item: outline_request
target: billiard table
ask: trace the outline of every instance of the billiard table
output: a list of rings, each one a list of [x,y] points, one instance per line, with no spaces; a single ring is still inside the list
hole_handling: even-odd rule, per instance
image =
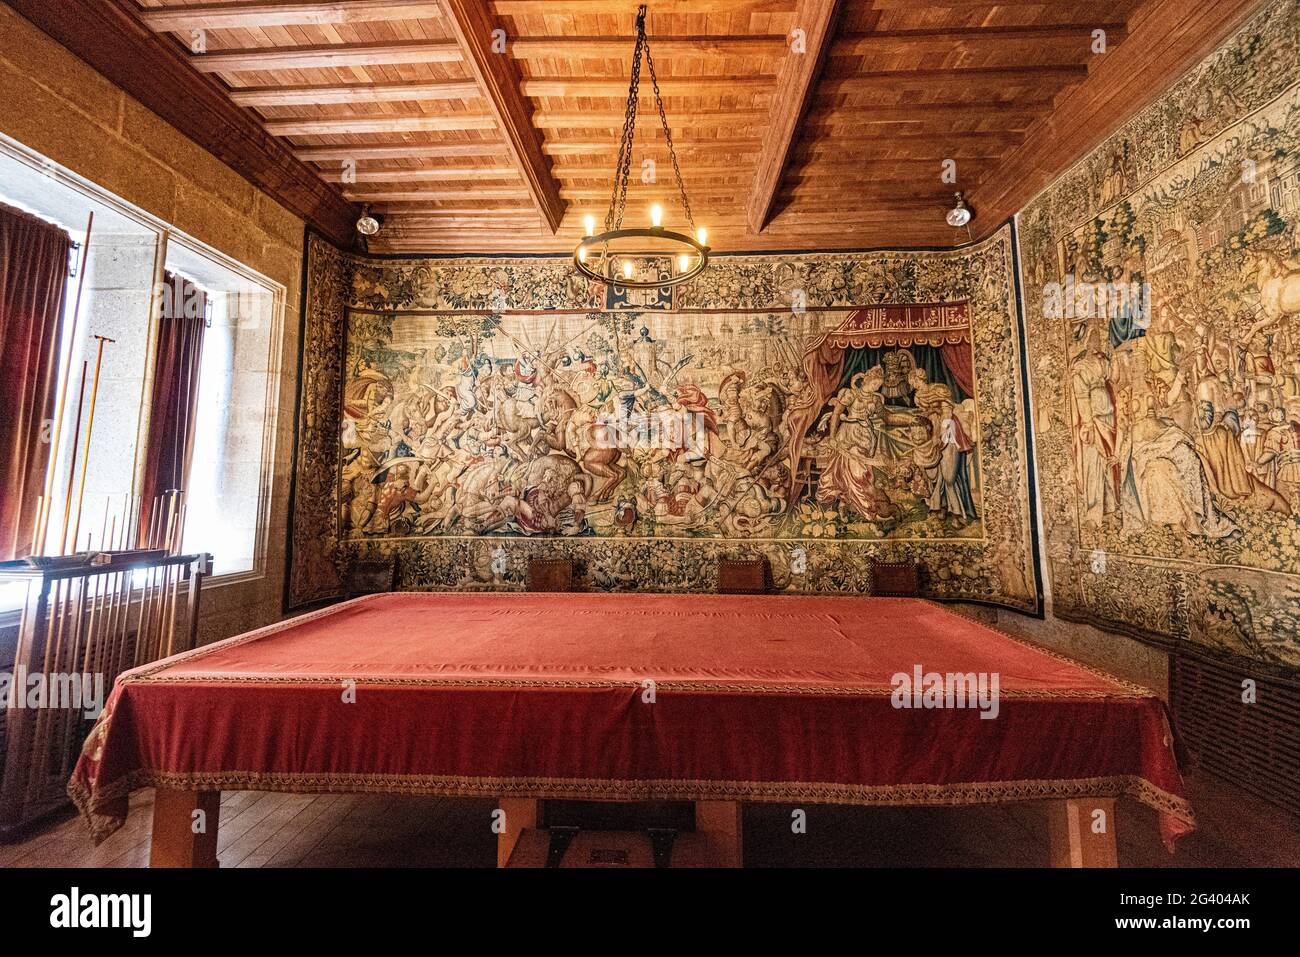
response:
[[[415,592],[378,594],[348,601],[130,671],[120,677],[84,748],[68,789],[98,841],[123,824],[133,789],[155,787],[153,865],[215,866],[220,791],[363,792],[487,797],[498,801],[490,823],[499,833],[499,863],[506,862],[522,829],[536,827],[546,800],[696,801],[696,827],[713,838],[719,863],[741,863],[740,809],[744,802],[879,805],[955,805],[1039,800],[1049,802],[1052,862],[1067,865],[1114,865],[1114,799],[1127,795],[1157,809],[1166,845],[1193,829],[1164,704],[1155,694],[919,599],[803,596]]]

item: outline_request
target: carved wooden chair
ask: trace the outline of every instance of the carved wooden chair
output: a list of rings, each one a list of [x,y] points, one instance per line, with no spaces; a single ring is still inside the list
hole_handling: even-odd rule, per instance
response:
[[[344,583],[345,597],[349,599],[366,595],[394,591],[396,586],[396,561],[392,558],[384,559],[356,561],[348,570]]]
[[[764,594],[773,591],[773,578],[769,561],[765,558],[758,559],[721,559],[718,564],[717,591],[721,594]]]
[[[871,592],[872,596],[893,597],[918,597],[920,593],[921,569],[919,563],[906,561],[894,562],[887,562],[872,560],[870,564]]]
[[[544,559],[532,558],[528,562],[526,589],[530,592],[569,592],[574,590],[574,561],[567,559],[550,558]]]

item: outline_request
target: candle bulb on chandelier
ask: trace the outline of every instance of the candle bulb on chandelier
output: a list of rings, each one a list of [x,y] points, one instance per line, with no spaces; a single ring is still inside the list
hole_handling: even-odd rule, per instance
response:
[[[684,273],[690,270],[690,259],[686,254],[682,254],[679,258],[678,263],[680,272]]]
[[[579,261],[585,263],[587,256],[587,251],[585,246],[580,246],[578,250],[578,257]]]
[[[660,205],[656,204],[651,207],[650,214],[652,226],[656,228],[662,227],[663,211]]]
[[[697,240],[702,246],[707,244],[707,238],[708,234],[707,229],[703,227],[699,227],[697,230]]]
[[[633,278],[633,263],[629,260],[624,260],[622,264],[622,270],[624,278],[629,279]]]
[[[595,218],[591,215],[587,215],[584,220],[586,232],[586,236],[590,237],[594,235],[595,227]]]

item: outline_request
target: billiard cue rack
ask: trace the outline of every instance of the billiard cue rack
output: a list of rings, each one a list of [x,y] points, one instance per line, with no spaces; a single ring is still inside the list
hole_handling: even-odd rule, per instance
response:
[[[18,837],[28,825],[68,803],[65,787],[95,718],[87,715],[85,689],[102,689],[104,705],[116,679],[122,672],[196,647],[202,582],[212,571],[212,557],[206,553],[178,555],[164,548],[63,556],[0,563],[0,582],[26,582],[26,589],[7,694],[0,703],[0,842]]]

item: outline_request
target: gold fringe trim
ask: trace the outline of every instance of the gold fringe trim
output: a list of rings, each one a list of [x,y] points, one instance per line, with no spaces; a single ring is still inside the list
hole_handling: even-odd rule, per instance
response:
[[[871,806],[955,806],[1098,797],[1129,797],[1195,828],[1195,817],[1187,801],[1133,775],[1068,779],[940,784],[860,785],[823,782],[754,782],[669,779],[638,781],[567,778],[503,778],[431,775],[323,774],[288,772],[172,772],[137,770],[104,786],[93,797],[76,778],[69,784],[68,793],[88,824],[97,845],[125,823],[98,810],[142,787],[161,787],[184,790],[248,790],[293,793],[371,793],[481,798],[518,797],[559,800],[594,800],[680,801],[725,800],[765,803],[802,803]]]

